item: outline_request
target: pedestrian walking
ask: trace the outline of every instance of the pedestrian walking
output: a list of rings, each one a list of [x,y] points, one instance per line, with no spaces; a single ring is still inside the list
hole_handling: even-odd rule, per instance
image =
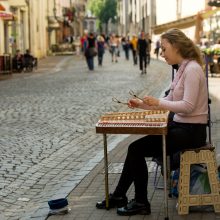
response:
[[[143,30],[140,35],[140,39],[139,37],[137,47],[138,48],[139,60],[139,65],[141,72],[141,74],[146,74],[147,72],[147,55],[149,44],[147,39],[146,38],[145,33]]]
[[[112,62],[118,62],[117,56],[118,58],[119,43],[119,39],[114,33],[110,36],[109,43],[109,49],[111,54],[112,60]]]
[[[97,43],[98,59],[98,65],[101,66],[102,66],[104,53],[105,53],[105,41],[103,37],[103,35],[102,37],[101,35],[97,37]]]
[[[84,32],[83,36],[80,37],[80,45],[82,54],[85,53],[85,43],[87,40],[88,33],[86,32]]]
[[[129,55],[130,47],[130,43],[129,36],[125,36],[127,37],[123,37],[121,41],[123,50],[124,50],[125,54],[125,59],[128,60],[129,60]]]
[[[86,59],[89,70],[93,71],[94,69],[94,56],[98,55],[97,54],[96,49],[96,41],[95,37],[93,33],[90,33],[88,36],[86,41],[84,42],[85,54]]]
[[[161,35],[161,40],[162,56],[166,61],[170,65],[178,64],[179,68],[171,85],[169,94],[165,97],[159,99],[151,96],[146,96],[141,99],[137,98],[133,98],[128,101],[128,107],[133,108],[148,109],[163,109],[172,112],[171,116],[168,123],[168,132],[166,136],[166,141],[167,153],[173,162],[174,155],[179,154],[182,150],[190,148],[197,148],[205,145],[206,141],[206,131],[208,116],[208,94],[206,80],[203,70],[203,61],[201,52],[193,42],[183,32],[178,29],[171,29]],[[152,135],[148,135],[130,143],[122,172],[119,181],[113,194],[110,194],[109,203],[110,208],[117,207],[117,214],[127,216],[138,214],[142,214],[147,215],[151,214],[151,207],[148,198],[148,193],[147,189],[148,183],[148,168],[146,162],[145,157],[162,157],[162,136]],[[132,183],[134,183],[135,193],[134,198],[129,203],[126,194]],[[106,201],[97,202],[96,207],[101,209],[106,207]],[[179,159],[177,164],[171,164],[171,168],[177,168],[179,165]]]
[[[155,54],[157,59],[159,58],[160,45],[160,41],[159,38],[156,42],[154,53]]]
[[[136,35],[134,34],[133,33],[132,39],[130,41],[131,51],[132,49],[133,63],[135,65],[137,65],[137,47],[138,39]]]

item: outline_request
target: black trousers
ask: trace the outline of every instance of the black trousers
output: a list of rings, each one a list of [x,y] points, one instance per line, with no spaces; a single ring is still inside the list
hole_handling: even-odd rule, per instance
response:
[[[140,70],[144,70],[145,68],[146,71],[147,65],[147,58],[146,54],[139,54],[139,64]],[[144,69],[142,68],[144,67]]]
[[[104,52],[102,51],[98,51],[98,65],[102,65]]]
[[[150,63],[151,57],[150,52],[147,52],[146,56],[147,60],[147,65],[151,64]]]
[[[137,140],[130,144],[125,161],[122,173],[120,179],[116,188],[114,194],[118,196],[126,195],[126,193],[132,183],[134,183],[135,191],[135,197],[136,201],[143,203],[147,202],[148,169],[145,158],[146,157],[162,157],[162,136],[154,135],[149,135],[144,137]],[[171,121],[168,126],[168,133],[166,136],[167,153],[172,157],[174,155],[184,149],[197,148],[205,145],[206,141],[206,124],[190,124],[178,123]]]
[[[137,51],[136,50],[132,50],[132,53],[134,65],[138,64],[137,63]]]

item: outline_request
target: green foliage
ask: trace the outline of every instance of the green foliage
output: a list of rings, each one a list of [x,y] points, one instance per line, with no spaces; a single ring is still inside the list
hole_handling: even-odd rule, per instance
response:
[[[117,0],[90,0],[89,3],[89,7],[88,7],[91,11],[97,18],[101,23],[105,23],[107,24],[110,19],[114,22],[115,21],[115,17],[117,14]]]
[[[114,19],[117,14],[117,1],[115,0],[106,0],[104,1],[105,3],[103,9],[100,14],[100,20],[104,23],[106,23],[110,20],[108,19],[112,19],[112,21],[116,20]]]
[[[202,52],[208,55],[220,55],[220,48],[204,48],[206,49],[202,49]]]
[[[94,15],[98,18],[99,18],[101,12],[104,6],[104,0],[89,0],[89,4],[88,7]]]

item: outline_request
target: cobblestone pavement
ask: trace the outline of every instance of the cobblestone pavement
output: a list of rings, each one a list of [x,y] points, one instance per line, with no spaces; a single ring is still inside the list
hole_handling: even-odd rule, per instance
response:
[[[141,75],[137,66],[133,66],[132,61],[125,61],[123,54],[118,63],[111,63],[107,51],[103,67],[96,67],[94,72],[88,71],[84,60],[80,57],[74,56],[50,57],[40,61],[39,69],[32,73],[13,74],[10,80],[0,81],[0,153],[0,212],[1,219],[20,220],[33,219],[44,219],[48,209],[47,201],[54,198],[67,196],[80,182],[103,158],[102,136],[95,134],[95,124],[101,115],[109,111],[128,110],[123,106],[112,102],[112,97],[115,96],[120,99],[126,101],[129,96],[128,92],[130,88],[141,95],[145,92],[159,97],[171,81],[171,69],[161,61],[152,60],[147,75]],[[107,141],[117,143],[126,138],[112,135]]]

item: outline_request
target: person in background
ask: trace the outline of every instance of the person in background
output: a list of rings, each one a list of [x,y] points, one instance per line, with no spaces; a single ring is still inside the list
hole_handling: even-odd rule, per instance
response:
[[[148,40],[146,38],[145,33],[143,30],[140,35],[140,38],[138,40],[137,46],[139,57],[139,65],[141,72],[141,74],[146,74],[147,72],[147,56],[149,44]]]
[[[25,68],[27,69],[25,70],[29,69],[31,69],[29,70],[33,69],[34,62],[34,58],[30,53],[29,49],[27,49],[26,52],[23,57],[24,67]]]
[[[121,37],[117,34],[116,33],[117,46],[116,53],[117,57],[120,57],[120,49],[121,41]]]
[[[114,33],[110,36],[109,41],[110,52],[112,57],[112,62],[118,62],[117,56],[119,45],[119,39]]]
[[[103,60],[103,56],[105,52],[105,38],[104,40],[103,35],[102,37],[101,35],[97,37],[97,43],[98,59],[98,65],[101,66],[102,66]]]
[[[128,60],[129,60],[129,55],[130,47],[130,43],[129,36],[125,36],[127,37],[123,37],[121,43],[122,43],[122,47],[125,53],[125,59]]]
[[[12,63],[13,69],[19,72],[22,72],[23,68],[23,53],[22,55],[19,49],[17,51],[16,49],[16,54],[14,56],[12,60]]]
[[[107,42],[108,40],[105,34],[103,32],[101,35],[103,38],[105,42],[105,45],[107,45]]]
[[[89,70],[93,71],[94,69],[94,57],[95,55],[91,52],[94,51],[96,48],[96,41],[95,37],[93,33],[89,33],[89,34],[86,41],[84,43],[84,47],[85,55],[87,63]]]
[[[136,35],[134,33],[130,41],[131,50],[132,50],[133,61],[134,65],[137,65],[137,47],[138,39]]]
[[[155,53],[157,60],[159,57],[160,46],[160,42],[159,38],[156,42],[154,53]]]
[[[143,99],[133,98],[128,101],[128,107],[150,110],[151,109],[160,109],[167,110],[173,113],[168,122],[168,132],[166,136],[166,143],[167,153],[170,157],[172,163],[174,155],[178,154],[185,149],[193,148],[197,148],[205,145],[206,141],[206,132],[208,116],[208,94],[206,80],[203,70],[203,60],[200,49],[179,29],[171,29],[161,35],[161,55],[169,65],[178,64],[179,68],[170,86],[169,94],[165,97],[159,98],[148,96],[143,97]],[[147,215],[151,214],[151,207],[148,198],[148,193],[147,189],[148,181],[148,169],[145,158],[148,157],[162,157],[162,136],[152,135],[147,135],[133,142],[129,145],[127,154],[122,172],[118,183],[114,191],[110,196],[109,201],[109,208],[117,207],[117,214],[127,216],[138,214],[142,214]],[[133,199],[127,203],[127,199],[126,193],[133,182],[135,190],[135,195]],[[100,209],[105,208],[106,205],[105,200],[97,203],[96,207]],[[179,165],[179,160],[176,165],[171,164],[171,168],[177,169]]]
[[[83,44],[87,41],[87,37],[88,33],[87,35],[86,31],[80,39],[81,48],[81,52],[84,53],[85,51],[84,52],[85,48],[85,45]]]

